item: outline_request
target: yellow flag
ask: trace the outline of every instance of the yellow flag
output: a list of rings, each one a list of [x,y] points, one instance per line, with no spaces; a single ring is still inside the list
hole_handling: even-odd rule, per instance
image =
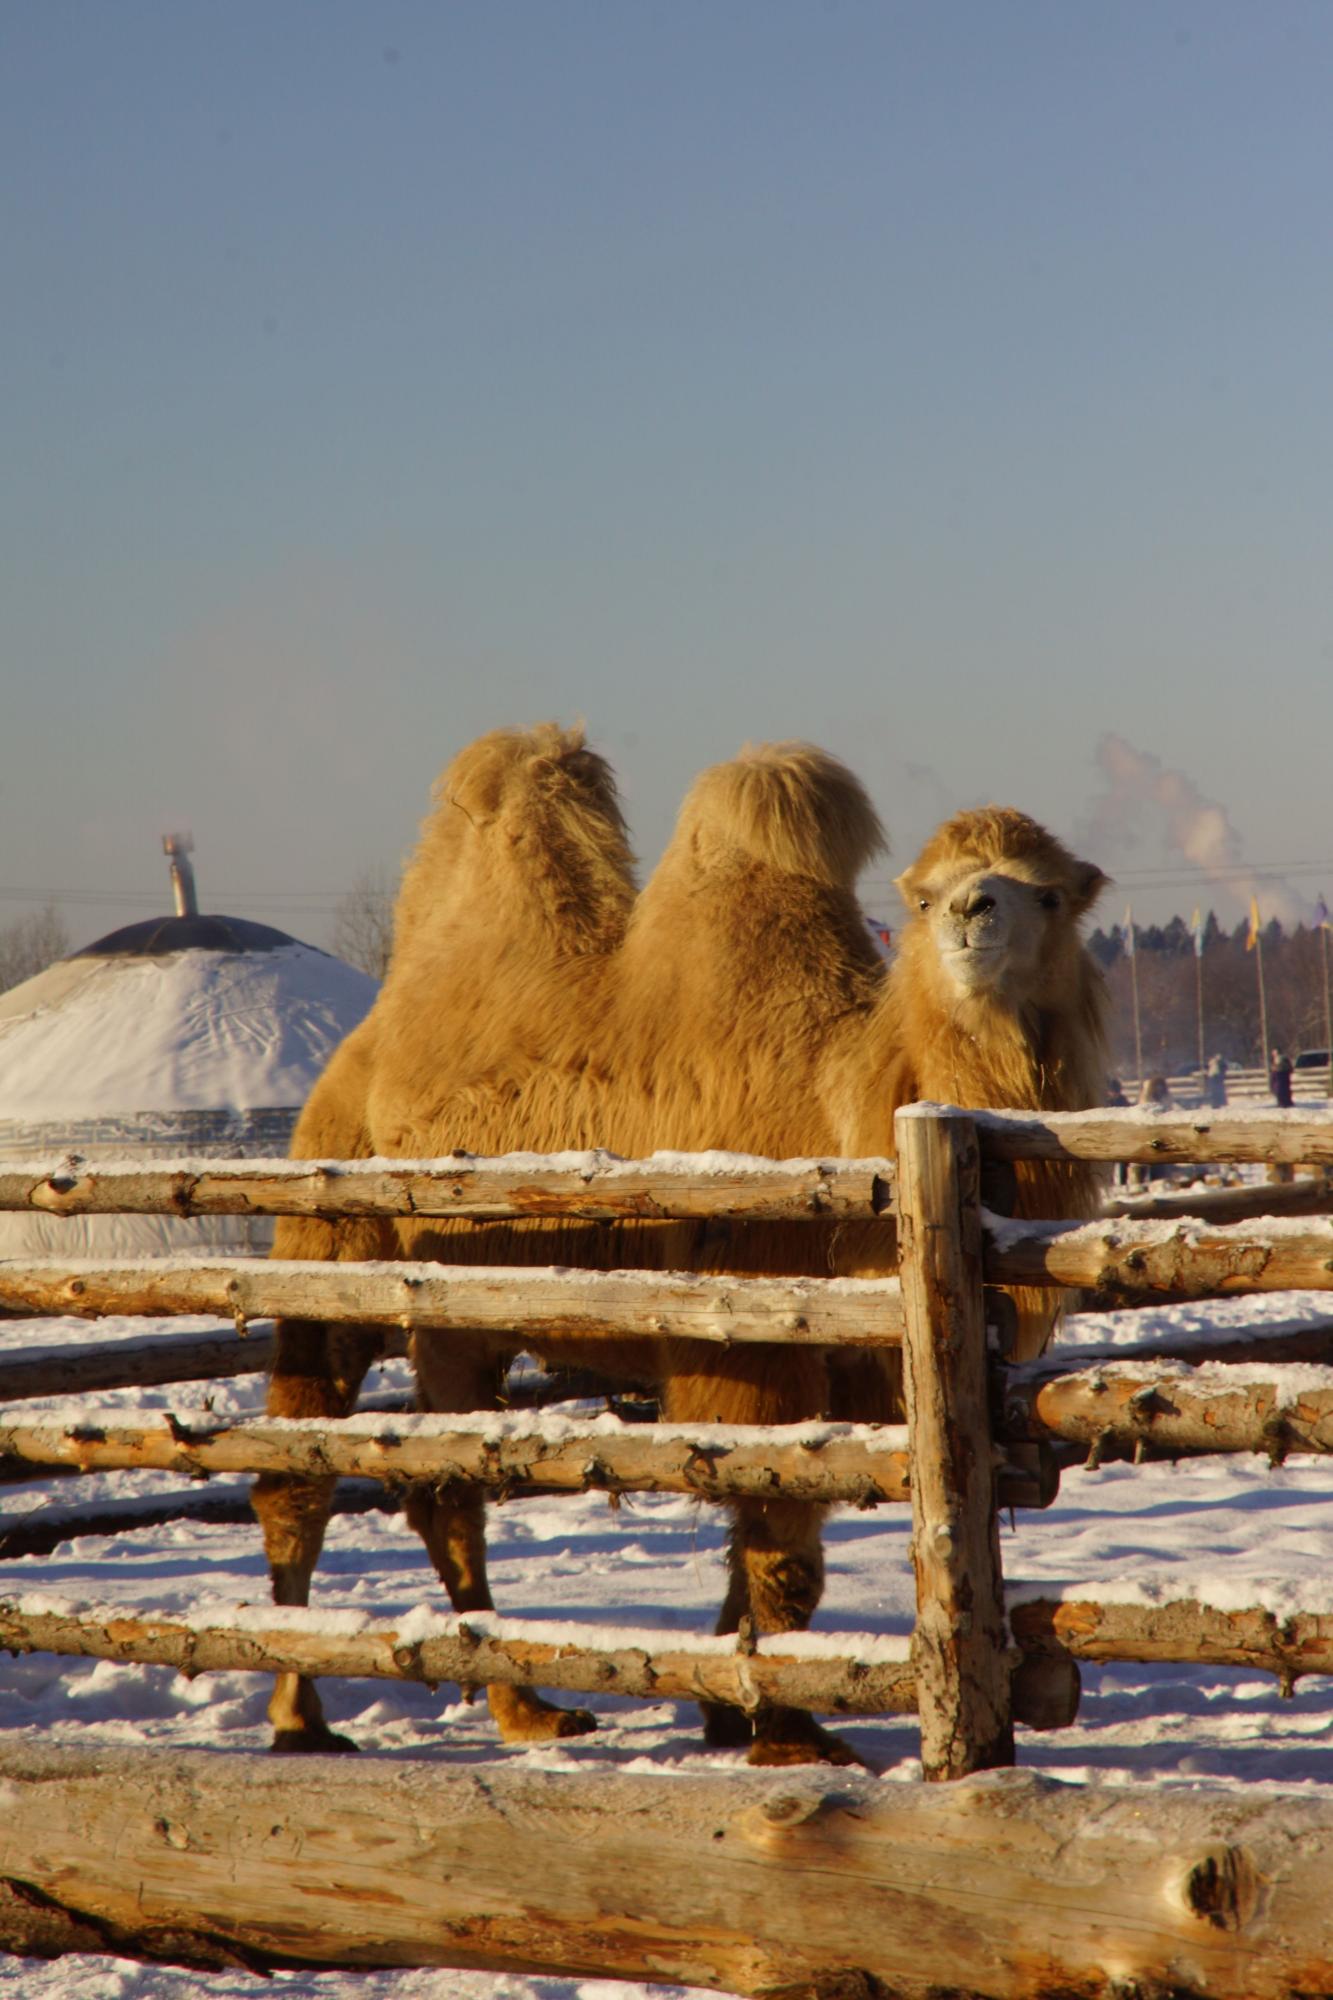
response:
[[[1260,925],[1259,909],[1256,898],[1252,896],[1250,900],[1249,917],[1249,926],[1245,941],[1245,948],[1248,952],[1256,947],[1258,941]]]

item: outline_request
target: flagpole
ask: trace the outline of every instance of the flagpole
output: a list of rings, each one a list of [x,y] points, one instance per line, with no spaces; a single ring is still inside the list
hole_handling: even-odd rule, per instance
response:
[[[1333,1100],[1333,1018],[1330,1011],[1330,988],[1328,946],[1329,922],[1325,921],[1320,927],[1322,959],[1323,993],[1326,1046],[1328,1057],[1328,1066],[1326,1095]]]
[[[1256,965],[1260,1014],[1261,1048],[1261,1065],[1267,1071],[1270,1061],[1263,960],[1262,937],[1256,928],[1255,939]]]
[[[1197,905],[1191,919],[1190,926],[1196,969],[1196,1013],[1199,1069],[1202,1088],[1206,1094],[1206,1065],[1203,1000],[1202,965],[1204,938],[1204,924],[1201,910]]]
[[[1139,990],[1137,974],[1137,957],[1133,942],[1132,923],[1131,921],[1129,958],[1131,977],[1131,988],[1135,1046],[1136,1074],[1140,1090],[1143,1082],[1143,1071]]]
[[[1333,1014],[1329,1014],[1329,927],[1326,922],[1319,927],[1319,943],[1323,949],[1323,1045],[1329,1056],[1329,1073],[1325,1095],[1333,1099]]]

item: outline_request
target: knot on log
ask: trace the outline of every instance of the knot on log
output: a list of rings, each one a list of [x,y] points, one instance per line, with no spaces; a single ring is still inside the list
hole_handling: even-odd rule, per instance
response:
[[[1260,1433],[1261,1448],[1266,1452],[1270,1466],[1274,1468],[1281,1466],[1292,1447],[1292,1441],[1285,1415],[1275,1406],[1266,1417]]]
[[[1189,1915],[1217,1929],[1238,1931],[1245,1927],[1256,1909],[1258,1888],[1254,1866],[1245,1849],[1227,1845],[1209,1849],[1190,1865],[1180,1884],[1181,1901]]]

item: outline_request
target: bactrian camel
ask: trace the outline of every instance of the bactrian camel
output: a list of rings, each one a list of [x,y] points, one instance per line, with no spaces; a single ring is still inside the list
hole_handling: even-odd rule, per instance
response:
[[[858,873],[884,846],[879,821],[856,778],[809,744],[762,745],[702,774],[685,800],[672,840],[638,901],[612,777],[578,733],[547,727],[484,737],[447,768],[397,902],[393,959],[376,1008],[336,1054],[299,1121],[296,1157],[450,1154],[604,1147],[623,1155],[717,1148],[781,1157],[890,1154],[896,1106],[923,1096],[966,1104],[1076,1109],[1100,1101],[1102,985],[1077,929],[1103,878],[1020,812],[990,808],[951,819],[901,881],[910,916],[887,978],[853,894]],[[457,1262],[877,1275],[892,1267],[892,1236],[883,1224],[823,1225],[569,1224],[406,1221],[392,1226],[283,1220],[274,1254],[324,1258],[395,1254]],[[697,1343],[605,1341],[548,1357],[659,1383],[666,1421],[778,1423],[822,1415],[889,1415],[893,1376],[791,1346],[701,1353]],[[807,1626],[822,1593],[821,1509],[803,1502],[734,1503],[728,1586],[717,1629],[779,1632]],[[376,1330],[281,1322],[269,1404],[275,1415],[336,1415],[349,1411],[380,1340]],[[278,1603],[306,1602],[333,1482],[264,1477],[255,1490]],[[488,1607],[482,1496],[455,1489],[413,1492],[407,1508],[458,1611]],[[453,1412],[492,1406],[513,1339],[455,1333],[418,1335],[413,1350],[422,1407]],[[801,1711],[708,1712],[711,1742],[746,1742],[756,1763],[848,1760],[851,1750]],[[507,1742],[583,1732],[592,1716],[546,1703],[528,1689],[491,1687],[491,1710]],[[337,1749],[312,1683],[284,1675],[270,1707],[277,1748]],[[1050,1214],[1089,1213],[1096,1196],[1090,1178],[1074,1167],[1047,1173],[1018,1205]],[[1021,1339],[1037,1349],[1047,1323],[1024,1313]]]

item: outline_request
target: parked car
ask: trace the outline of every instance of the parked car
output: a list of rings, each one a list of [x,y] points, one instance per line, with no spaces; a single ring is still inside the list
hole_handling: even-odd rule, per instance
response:
[[[1325,1049],[1313,1049],[1303,1051],[1294,1058],[1294,1070],[1319,1069],[1327,1069],[1329,1062],[1329,1051]]]

